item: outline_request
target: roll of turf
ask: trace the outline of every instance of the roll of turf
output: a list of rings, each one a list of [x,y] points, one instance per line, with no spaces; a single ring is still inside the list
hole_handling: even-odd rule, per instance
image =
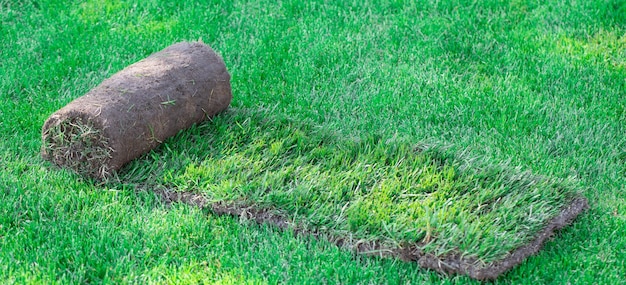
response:
[[[117,171],[128,162],[153,149],[169,137],[226,109],[231,101],[232,97],[229,74],[223,60],[208,46],[199,42],[181,42],[173,45],[125,68],[104,81],[99,85],[54,113],[44,123],[42,133],[42,157],[61,167],[72,169],[78,173],[100,179],[105,179]]]

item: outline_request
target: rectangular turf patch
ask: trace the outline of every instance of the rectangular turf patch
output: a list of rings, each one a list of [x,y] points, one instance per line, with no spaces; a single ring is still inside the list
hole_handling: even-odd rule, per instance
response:
[[[166,168],[145,168],[145,163],[157,165],[159,161],[140,161],[132,164],[122,176],[125,180],[156,188],[169,201],[181,201],[212,208],[214,212],[244,216],[256,221],[271,223],[280,227],[292,227],[298,232],[325,236],[340,245],[360,252],[417,261],[423,267],[447,273],[466,274],[477,279],[493,279],[537,251],[552,232],[569,224],[587,205],[573,182],[559,180],[451,153],[445,149],[368,135],[361,138],[344,138],[315,126],[246,110],[232,110],[228,113],[173,139],[187,148],[176,148],[176,143],[166,143],[159,156],[166,156],[169,163]]]

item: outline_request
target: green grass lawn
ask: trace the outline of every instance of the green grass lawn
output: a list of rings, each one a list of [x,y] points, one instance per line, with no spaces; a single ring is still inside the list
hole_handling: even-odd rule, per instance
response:
[[[382,238],[387,243],[428,239],[432,252],[459,250],[488,263],[522,242],[528,236],[499,236],[497,227],[544,221],[577,190],[590,201],[591,208],[549,242],[542,251],[498,279],[497,283],[615,284],[626,272],[626,141],[622,137],[626,129],[626,1],[569,1],[424,1],[415,4],[402,1],[222,1],[143,1],[139,3],[116,1],[0,1],[0,233],[0,283],[195,283],[200,280],[221,284],[260,283],[476,283],[467,276],[445,276],[396,259],[365,257],[337,247],[330,241],[226,217],[186,205],[165,206],[156,194],[136,188],[163,187],[206,194],[213,201],[246,199],[260,207],[278,207],[303,226],[353,234],[356,239]],[[41,127],[47,116],[124,67],[177,41],[201,39],[222,55],[231,74],[234,99],[230,111],[177,136],[122,171],[119,182],[98,184],[44,162],[39,158]],[[504,190],[521,196],[516,200],[539,206],[533,214],[519,221],[476,220],[464,211],[485,195],[505,195],[488,191],[514,175],[521,175],[526,186]],[[484,235],[493,241],[476,244],[474,236],[456,237],[453,232],[416,231],[402,222],[385,220],[409,208],[429,210],[438,221],[417,221],[415,228],[426,229],[450,218],[470,228],[463,232]],[[412,183],[423,177],[438,178],[433,187],[451,192],[486,188],[445,209],[429,207],[421,197],[431,193]],[[346,194],[322,199],[324,187],[354,189],[353,181],[362,181],[374,194]],[[499,217],[518,217],[527,212],[512,204]],[[434,152],[414,152],[416,144],[438,146]],[[358,216],[363,210],[379,214],[375,218]],[[344,207],[327,201],[356,202]],[[225,186],[211,180],[222,175]],[[529,187],[536,182],[550,187]],[[254,168],[285,170],[264,172]]]

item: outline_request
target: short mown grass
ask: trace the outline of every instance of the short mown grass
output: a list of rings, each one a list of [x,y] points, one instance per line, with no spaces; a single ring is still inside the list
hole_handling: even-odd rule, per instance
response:
[[[446,169],[453,169],[453,183],[479,183],[472,169],[495,168],[485,181],[497,182],[521,173],[529,182],[535,179],[556,187],[532,188],[546,204],[533,205],[533,224],[539,224],[567,199],[563,189],[580,189],[592,208],[550,241],[542,251],[496,281],[500,283],[614,284],[626,275],[626,145],[626,96],[626,4],[622,1],[462,1],[235,1],[0,1],[0,168],[0,280],[5,283],[194,283],[200,281],[237,284],[290,283],[474,283],[466,276],[445,276],[396,260],[356,256],[324,239],[315,239],[263,225],[249,224],[184,205],[164,206],[155,194],[136,189],[142,183],[200,192],[218,199],[237,199],[245,195],[260,206],[292,205],[293,197],[324,199],[322,186],[343,184],[332,175],[362,175],[378,198],[362,194],[334,219],[311,207],[281,208],[298,220],[314,227],[346,219],[342,226],[362,237],[387,238],[388,243],[404,239],[429,240],[434,252],[446,250],[440,226],[444,216],[429,225],[418,219],[420,231],[405,233],[402,222],[386,223],[383,202],[387,196],[394,208],[413,201],[432,213],[439,210],[410,195],[381,191],[390,183],[390,189],[401,189],[403,176],[378,182],[374,177],[394,177],[393,163],[380,163],[383,155],[402,161],[400,170],[419,163],[444,185]],[[166,142],[160,148],[136,161],[120,174],[123,183],[98,184],[43,162],[40,157],[42,125],[47,116],[122,68],[177,41],[201,39],[222,55],[232,75],[233,109]],[[240,171],[254,176],[252,182],[263,185],[262,173],[293,195],[267,194],[260,189],[240,187],[232,194],[210,180],[219,159],[244,169],[258,159],[275,169],[281,160],[303,167],[291,173]],[[497,259],[504,250],[487,243],[473,246],[467,237],[454,238],[459,248],[487,260]],[[331,154],[315,161],[311,152],[291,153],[285,149],[300,138],[306,151],[319,141]],[[364,221],[354,214],[352,225],[347,219],[349,207],[379,210],[381,218]],[[473,216],[460,214],[479,201],[457,201],[471,205],[447,205],[461,219],[472,220]],[[490,230],[468,228],[468,232],[497,236],[497,221]],[[421,144],[440,149],[427,155],[414,150]],[[523,208],[512,207],[503,217],[522,217]],[[527,238],[523,234],[503,245],[511,247]],[[211,133],[241,135],[232,140]],[[351,159],[333,162],[335,155],[345,155]],[[235,161],[237,150],[250,155]],[[533,203],[533,195],[515,201]],[[303,173],[308,172],[325,179],[315,180]],[[302,187],[289,186],[287,176]],[[366,168],[376,159],[378,168]],[[472,168],[454,162],[458,158]]]

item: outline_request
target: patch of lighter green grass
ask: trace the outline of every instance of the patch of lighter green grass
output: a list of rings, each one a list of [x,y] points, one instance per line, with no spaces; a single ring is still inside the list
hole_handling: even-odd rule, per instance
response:
[[[182,149],[170,145],[161,155],[173,159],[167,167],[138,180],[139,173],[130,170],[130,181],[146,185],[159,180],[167,187],[180,191],[197,191],[206,195],[210,202],[239,202],[287,215],[295,224],[307,229],[325,231],[336,236],[350,236],[357,240],[376,240],[393,247],[409,244],[419,244],[424,251],[439,256],[458,251],[467,258],[475,258],[484,263],[495,262],[526,242],[577,195],[576,187],[518,170],[475,162],[467,163],[436,148],[427,148],[419,152],[412,144],[364,135],[359,141],[341,139],[318,128],[279,118],[275,119],[270,114],[236,109],[216,118],[199,133],[180,141],[186,146]],[[189,141],[203,142],[192,146],[183,142]],[[135,164],[131,169],[142,166]],[[129,180],[122,175],[122,181]]]
[[[586,39],[580,39],[564,36],[564,35],[557,39],[557,51],[571,59],[586,62],[596,62],[610,68],[623,71],[626,67],[626,35],[618,34],[614,31],[604,31],[600,30],[597,34],[591,35]]]

